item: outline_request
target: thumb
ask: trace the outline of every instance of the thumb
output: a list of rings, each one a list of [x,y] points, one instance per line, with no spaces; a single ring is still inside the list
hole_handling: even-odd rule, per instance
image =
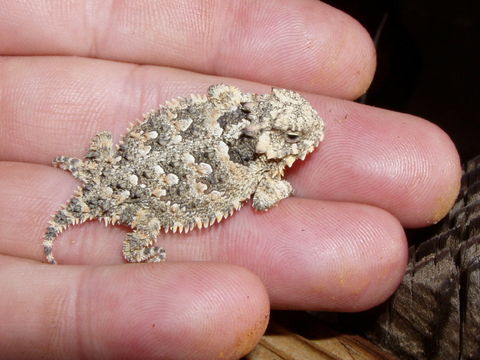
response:
[[[165,359],[237,359],[252,349],[265,330],[268,319],[269,307],[268,297],[262,283],[255,275],[240,267],[228,265],[207,263],[172,263],[105,266],[55,266],[14,261],[2,261],[0,257],[0,319],[0,345],[3,359],[59,358],[146,359],[158,358]]]

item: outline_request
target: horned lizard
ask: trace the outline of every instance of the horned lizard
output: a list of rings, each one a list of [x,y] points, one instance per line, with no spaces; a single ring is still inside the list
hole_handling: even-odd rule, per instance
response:
[[[282,179],[285,167],[289,167],[298,159],[302,159],[315,148],[324,137],[324,123],[308,102],[295,91],[273,88],[271,94],[242,93],[237,87],[220,84],[209,87],[207,94],[175,99],[145,115],[143,121],[132,126],[115,148],[110,132],[99,132],[92,140],[85,159],[61,156],[54,159],[54,165],[68,171],[83,183],[64,207],[53,216],[45,233],[43,245],[47,261],[56,264],[52,251],[54,239],[68,226],[95,219],[111,224],[122,223],[132,228],[123,241],[123,257],[130,262],[158,262],[166,259],[165,250],[155,245],[160,231],[189,231],[195,228],[205,228],[228,217],[253,195],[253,208],[265,211],[292,193],[292,186]]]

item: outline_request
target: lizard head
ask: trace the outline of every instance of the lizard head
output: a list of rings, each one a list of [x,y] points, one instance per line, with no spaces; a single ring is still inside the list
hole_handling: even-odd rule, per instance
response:
[[[252,122],[243,131],[246,136],[256,137],[257,141],[255,150],[257,154],[264,154],[267,159],[279,162],[283,165],[291,166],[295,160],[299,159],[303,160],[307,154],[313,151],[324,138],[324,125],[323,121],[307,100],[296,92],[284,89],[273,88],[271,95],[264,95],[253,108],[246,107],[251,113]]]

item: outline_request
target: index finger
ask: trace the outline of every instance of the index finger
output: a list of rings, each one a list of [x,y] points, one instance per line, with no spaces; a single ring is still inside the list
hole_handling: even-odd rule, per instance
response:
[[[133,65],[86,59],[34,57],[30,58],[10,58],[0,68],[5,109],[0,115],[0,160],[30,162],[47,164],[57,155],[83,157],[92,137],[101,130],[111,130],[116,142],[132,120],[137,116],[178,95],[202,94],[209,85],[221,82],[233,83],[242,89],[260,93],[268,92],[266,86],[230,79],[226,79],[165,68],[145,66],[139,69]],[[288,173],[299,196],[327,200],[359,202],[381,207],[395,215],[406,226],[423,226],[441,219],[451,206],[458,192],[460,181],[460,163],[454,145],[445,133],[435,126],[423,120],[410,116],[370,107],[347,101],[305,94],[326,122],[326,140],[321,146],[321,151],[315,151],[305,163],[296,164]]]
[[[0,55],[76,55],[137,63],[170,66],[216,75],[245,79],[277,86],[347,98],[356,98],[369,87],[375,68],[375,55],[373,45],[366,31],[351,17],[317,0],[264,0],[260,1],[186,0],[97,1],[79,0],[72,1],[50,0],[32,2],[0,1],[0,33],[9,35],[0,38]]]

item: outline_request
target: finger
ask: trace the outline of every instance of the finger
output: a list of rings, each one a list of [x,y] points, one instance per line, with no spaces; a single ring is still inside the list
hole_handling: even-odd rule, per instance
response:
[[[394,291],[402,277],[407,255],[405,236],[399,223],[385,211],[364,205],[291,198],[284,200],[276,207],[265,213],[256,212],[248,205],[232,217],[208,229],[193,231],[187,234],[160,234],[159,244],[166,248],[169,261],[207,260],[234,263],[248,268],[260,276],[267,287],[273,306],[277,308],[290,308],[352,311],[368,308],[381,302]],[[12,163],[1,167],[2,173],[10,174],[0,185],[0,252],[14,256],[43,260],[41,240],[50,216],[71,196],[76,183],[68,174],[46,166]],[[54,244],[54,253],[59,262],[65,264],[88,264],[121,263],[121,244],[126,230],[120,227],[105,227],[97,221],[68,228]],[[12,213],[16,214],[15,218],[8,217]]]
[[[33,260],[31,259],[15,257],[10,256],[6,255],[0,254],[0,268],[1,270],[1,266],[7,265],[24,264],[38,265],[38,261]]]
[[[47,164],[56,156],[61,155],[83,157],[93,135],[102,130],[111,130],[117,142],[130,122],[172,97],[194,93],[204,93],[209,85],[220,82],[235,83],[245,91],[270,92],[266,86],[157,67],[138,67],[131,65],[81,59],[45,58],[13,58],[0,65],[3,81],[0,85],[3,110],[0,115],[0,160],[37,162]],[[451,141],[446,134],[434,125],[414,117],[345,101],[310,95],[310,99],[326,122],[326,140],[307,160],[288,173],[296,186],[297,195],[321,199],[361,202],[381,207],[392,213],[407,227],[423,226],[436,222],[446,214],[453,203],[459,188],[461,170],[458,155]]]
[[[326,130],[325,142],[306,162],[297,163],[290,173],[290,179],[297,190],[296,195],[312,198],[365,203],[383,208],[395,215],[405,227],[421,227],[436,223],[446,215],[453,205],[459,192],[461,177],[461,166],[459,156],[453,143],[446,133],[435,125],[417,117],[376,108],[330,99],[326,104],[313,100],[320,113],[329,114]]]
[[[164,359],[237,359],[251,350],[265,330],[268,319],[269,307],[268,298],[262,284],[256,276],[241,268],[227,265],[194,263],[188,264],[162,264],[131,266],[59,267],[36,264],[10,263],[0,267],[2,293],[0,297],[0,346],[2,350],[2,357],[19,359],[52,358]]]
[[[324,93],[339,97],[354,98],[365,92],[371,82],[375,67],[375,56],[372,42],[366,31],[351,17],[323,3],[313,0],[295,0],[283,1],[280,7],[275,0],[227,2],[220,0],[209,1],[199,0],[145,0],[133,2],[100,2],[81,0],[66,3],[62,0],[46,0],[36,3],[1,1],[0,24],[0,33],[9,35],[0,38],[0,55],[75,55],[117,60],[135,63],[162,65],[187,69],[204,73],[240,78],[308,91]]]

